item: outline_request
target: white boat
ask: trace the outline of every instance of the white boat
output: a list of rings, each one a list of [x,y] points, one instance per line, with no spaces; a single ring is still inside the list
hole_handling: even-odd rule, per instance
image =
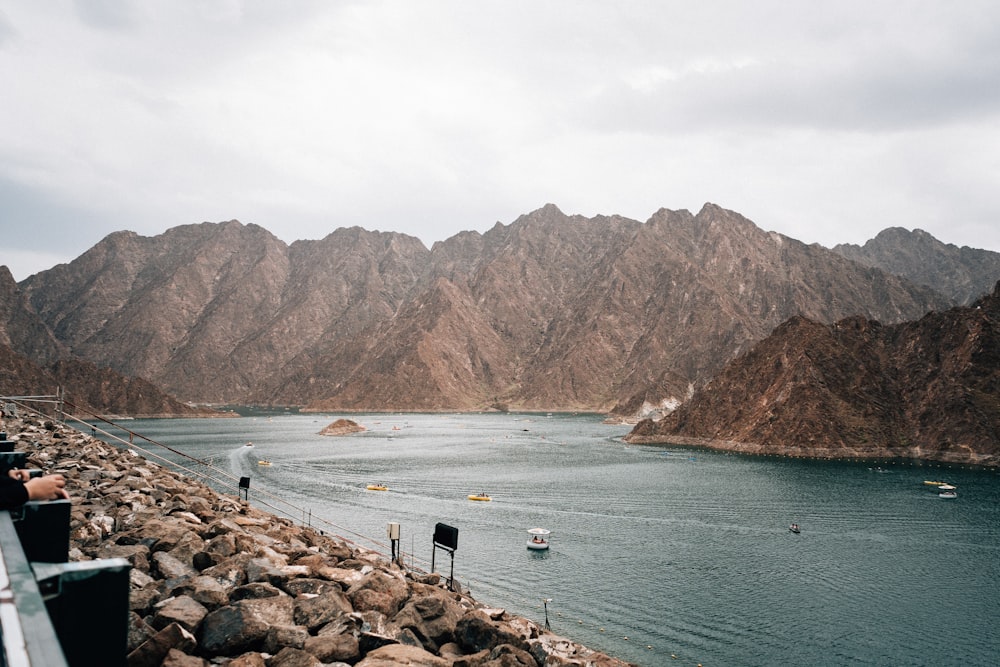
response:
[[[957,498],[957,494],[956,487],[948,484],[942,484],[938,486],[939,493],[939,497],[944,498]]]
[[[551,531],[543,528],[532,528],[527,531],[530,537],[530,538],[527,542],[527,548],[533,550],[547,550],[549,547],[548,537],[551,533]]]

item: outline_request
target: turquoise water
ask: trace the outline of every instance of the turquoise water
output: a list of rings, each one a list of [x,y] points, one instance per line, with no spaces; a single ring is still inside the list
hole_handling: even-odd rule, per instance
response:
[[[448,574],[452,563],[446,551],[432,549],[435,523],[446,523],[460,531],[453,566],[456,580],[479,600],[543,622],[547,616],[554,632],[640,665],[995,665],[1000,659],[1000,482],[997,472],[881,463],[881,472],[866,464],[749,457],[676,447],[634,446],[620,441],[628,427],[603,425],[599,416],[541,415],[350,415],[369,431],[346,437],[319,437],[317,432],[337,416],[278,414],[234,419],[129,421],[128,428],[207,462],[233,477],[250,476],[249,499],[388,555],[387,523],[399,522],[405,562],[428,570],[433,552],[437,571]],[[536,525],[554,531],[548,553],[526,550],[527,529]],[[942,479],[958,485],[958,499],[940,499],[924,479]],[[235,481],[212,472],[224,490],[236,494]],[[467,495],[486,491],[492,502],[471,502]],[[384,482],[387,492],[366,491],[366,484]],[[791,521],[801,524],[799,536],[788,532]]]

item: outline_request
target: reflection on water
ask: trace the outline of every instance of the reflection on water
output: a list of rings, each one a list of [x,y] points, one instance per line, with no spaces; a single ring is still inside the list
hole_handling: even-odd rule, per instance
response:
[[[389,521],[402,524],[400,546],[408,563],[429,567],[434,527],[439,521],[458,529],[455,578],[481,601],[544,622],[544,599],[553,631],[641,665],[906,664],[992,664],[1000,651],[996,622],[1000,609],[1000,497],[996,472],[881,464],[881,470],[866,464],[747,457],[673,447],[632,446],[620,441],[627,427],[604,425],[598,416],[536,415],[352,415],[369,430],[343,438],[316,435],[337,416],[278,415],[234,419],[133,421],[128,427],[223,469],[232,476],[251,476],[250,496],[272,493],[305,510],[297,519],[326,522],[350,532],[343,536],[389,555],[385,537]],[[959,498],[945,501],[921,482],[942,476],[958,486]],[[549,551],[526,549],[527,528],[552,529]],[[489,493],[491,502],[469,502],[468,494]],[[370,483],[385,483],[388,491],[367,491]],[[791,522],[801,525],[801,535],[787,530]]]

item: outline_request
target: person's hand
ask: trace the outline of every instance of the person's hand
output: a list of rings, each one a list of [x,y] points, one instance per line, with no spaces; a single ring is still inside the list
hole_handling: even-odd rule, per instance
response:
[[[68,499],[69,495],[65,489],[65,478],[59,474],[52,474],[34,478],[25,482],[25,487],[28,491],[30,500],[39,500]]]
[[[9,477],[22,482],[27,482],[30,478],[30,471],[26,469],[11,469],[8,473]]]

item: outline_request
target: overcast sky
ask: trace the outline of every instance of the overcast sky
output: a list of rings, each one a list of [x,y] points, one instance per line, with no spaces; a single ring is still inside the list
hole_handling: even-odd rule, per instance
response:
[[[380,2],[192,0],[0,0],[0,259],[18,280],[78,256],[113,231],[130,230],[151,237],[177,225],[234,219],[261,225],[285,241],[322,238],[341,226],[405,232],[430,245],[463,230],[483,231],[552,202],[567,214],[617,214],[644,221],[661,208],[699,210],[706,201],[737,211],[759,225],[812,244],[863,243],[886,227],[921,228],[947,243],[1000,251],[1000,2],[746,0],[652,1],[388,1]]]

